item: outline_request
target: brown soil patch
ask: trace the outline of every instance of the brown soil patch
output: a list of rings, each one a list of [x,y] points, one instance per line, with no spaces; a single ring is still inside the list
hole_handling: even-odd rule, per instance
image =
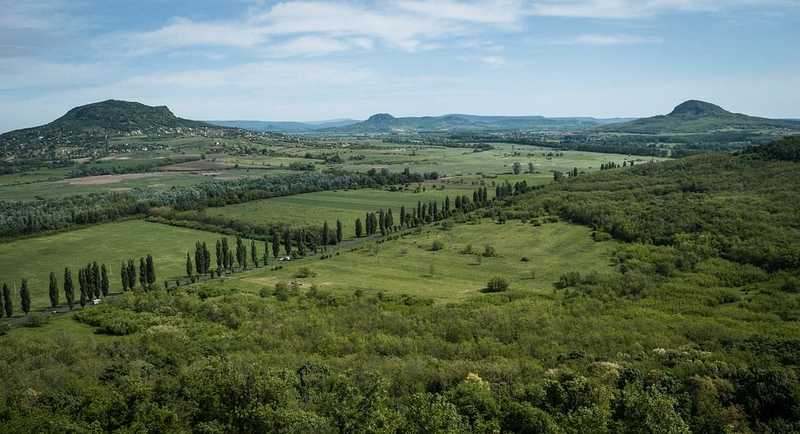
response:
[[[149,177],[154,177],[164,175],[160,173],[134,173],[130,174],[92,176],[77,178],[72,178],[66,179],[61,182],[71,185],[87,186],[96,185],[102,185],[118,183],[127,180],[148,178]]]

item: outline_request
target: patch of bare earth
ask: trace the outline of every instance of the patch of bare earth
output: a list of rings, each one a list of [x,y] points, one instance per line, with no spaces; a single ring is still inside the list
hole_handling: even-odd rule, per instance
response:
[[[85,186],[98,185],[102,185],[118,183],[127,180],[133,180],[165,175],[161,173],[154,172],[152,173],[137,173],[113,175],[104,175],[92,176],[77,178],[72,178],[66,179],[61,182],[71,185]]]

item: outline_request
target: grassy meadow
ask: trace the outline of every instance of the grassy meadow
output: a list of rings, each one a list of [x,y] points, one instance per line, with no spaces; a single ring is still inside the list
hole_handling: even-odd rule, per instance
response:
[[[161,286],[164,279],[185,275],[185,259],[187,251],[191,250],[193,255],[195,242],[199,240],[208,242],[213,255],[214,246],[219,234],[169,226],[137,220],[97,225],[83,229],[26,239],[0,244],[0,281],[18,288],[20,279],[27,279],[32,292],[32,304],[34,309],[49,306],[48,292],[49,272],[55,272],[61,289],[63,282],[64,267],[71,267],[77,292],[77,269],[93,261],[107,264],[112,292],[120,291],[119,267],[122,261],[134,257],[138,268],[138,258],[150,254],[154,256],[158,283]],[[19,300],[14,298],[15,310],[19,313]]]
[[[484,219],[480,224],[455,225],[452,229],[428,228],[420,234],[410,234],[397,240],[381,243],[366,241],[353,250],[340,249],[339,254],[325,260],[305,259],[286,263],[278,270],[266,268],[239,275],[222,283],[216,282],[205,284],[217,287],[245,287],[255,292],[265,287],[272,288],[279,282],[292,283],[306,290],[313,285],[322,290],[352,294],[355,290],[373,296],[380,292],[396,295],[403,294],[449,302],[461,301],[478,295],[492,277],[501,276],[508,279],[512,290],[532,291],[542,294],[551,294],[554,281],[566,270],[579,270],[583,272],[614,273],[609,257],[617,242],[594,242],[590,230],[584,227],[563,223],[553,223],[536,226],[515,221],[500,225]],[[481,256],[487,244],[495,249],[497,255],[489,258]],[[311,277],[297,278],[298,271],[307,268],[315,274]],[[442,244],[441,250],[432,251],[434,241]],[[469,245],[473,253],[465,253]]]

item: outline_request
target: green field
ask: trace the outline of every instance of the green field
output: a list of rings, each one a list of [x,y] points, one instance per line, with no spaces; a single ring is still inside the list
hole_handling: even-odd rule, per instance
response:
[[[609,256],[617,246],[617,242],[594,242],[590,230],[584,227],[563,223],[547,224],[536,226],[515,221],[501,225],[485,220],[476,225],[457,225],[449,231],[431,227],[421,235],[411,235],[395,241],[380,244],[366,242],[354,251],[344,251],[326,260],[301,260],[285,264],[282,269],[275,271],[264,269],[241,275],[222,284],[214,282],[213,287],[224,285],[240,288],[245,285],[254,291],[264,287],[272,288],[278,282],[295,282],[302,288],[307,289],[313,284],[320,289],[350,293],[360,289],[365,295],[375,295],[379,292],[390,294],[404,294],[446,301],[458,301],[478,295],[489,279],[498,275],[508,279],[512,290],[534,291],[543,294],[551,294],[554,282],[566,271],[613,273]],[[293,277],[297,270],[306,267],[316,273],[316,277],[300,279]],[[491,245],[496,251],[497,257],[480,257],[486,245]],[[431,246],[436,239],[445,246],[439,251],[432,251]],[[473,254],[463,253],[467,244],[472,246]]]
[[[326,220],[332,228],[337,219],[343,223],[344,238],[354,237],[354,224],[356,218],[360,218],[364,221],[365,213],[391,208],[396,222],[399,223],[400,206],[405,206],[407,210],[415,209],[418,201],[426,202],[435,200],[441,203],[447,195],[454,201],[456,195],[468,195],[471,200],[472,194],[478,187],[468,183],[454,185],[440,189],[426,185],[425,190],[418,193],[411,191],[394,192],[375,189],[368,189],[316,192],[249,202],[217,208],[206,209],[203,213],[208,216],[240,221],[263,226],[286,224],[294,226],[321,226]]]
[[[159,286],[164,279],[185,275],[185,252],[193,250],[196,240],[206,241],[213,253],[213,246],[220,235],[212,233],[135,220],[126,222],[97,225],[89,228],[0,244],[0,280],[18,287],[20,279],[28,279],[32,294],[34,309],[48,306],[48,280],[50,271],[56,272],[60,288],[63,283],[64,266],[73,269],[73,279],[77,278],[77,268],[93,261],[108,264],[112,291],[120,291],[119,269],[121,261],[150,254],[154,256]]]

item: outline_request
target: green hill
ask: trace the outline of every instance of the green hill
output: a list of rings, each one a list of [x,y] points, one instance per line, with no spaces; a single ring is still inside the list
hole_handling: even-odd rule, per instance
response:
[[[676,134],[709,133],[724,131],[790,130],[800,130],[800,122],[791,120],[768,119],[730,112],[716,105],[701,101],[691,100],[678,105],[670,114],[640,119],[623,123],[612,124],[599,127],[598,131],[607,132],[637,134]]]
[[[161,135],[187,133],[203,130],[220,128],[207,123],[184,119],[177,117],[165,106],[149,106],[135,102],[109,100],[73,108],[58,119],[45,125],[13,131],[0,135],[0,152],[7,157],[33,157],[51,152],[56,148],[67,147],[91,148],[105,142],[108,137],[132,135],[156,136]]]

